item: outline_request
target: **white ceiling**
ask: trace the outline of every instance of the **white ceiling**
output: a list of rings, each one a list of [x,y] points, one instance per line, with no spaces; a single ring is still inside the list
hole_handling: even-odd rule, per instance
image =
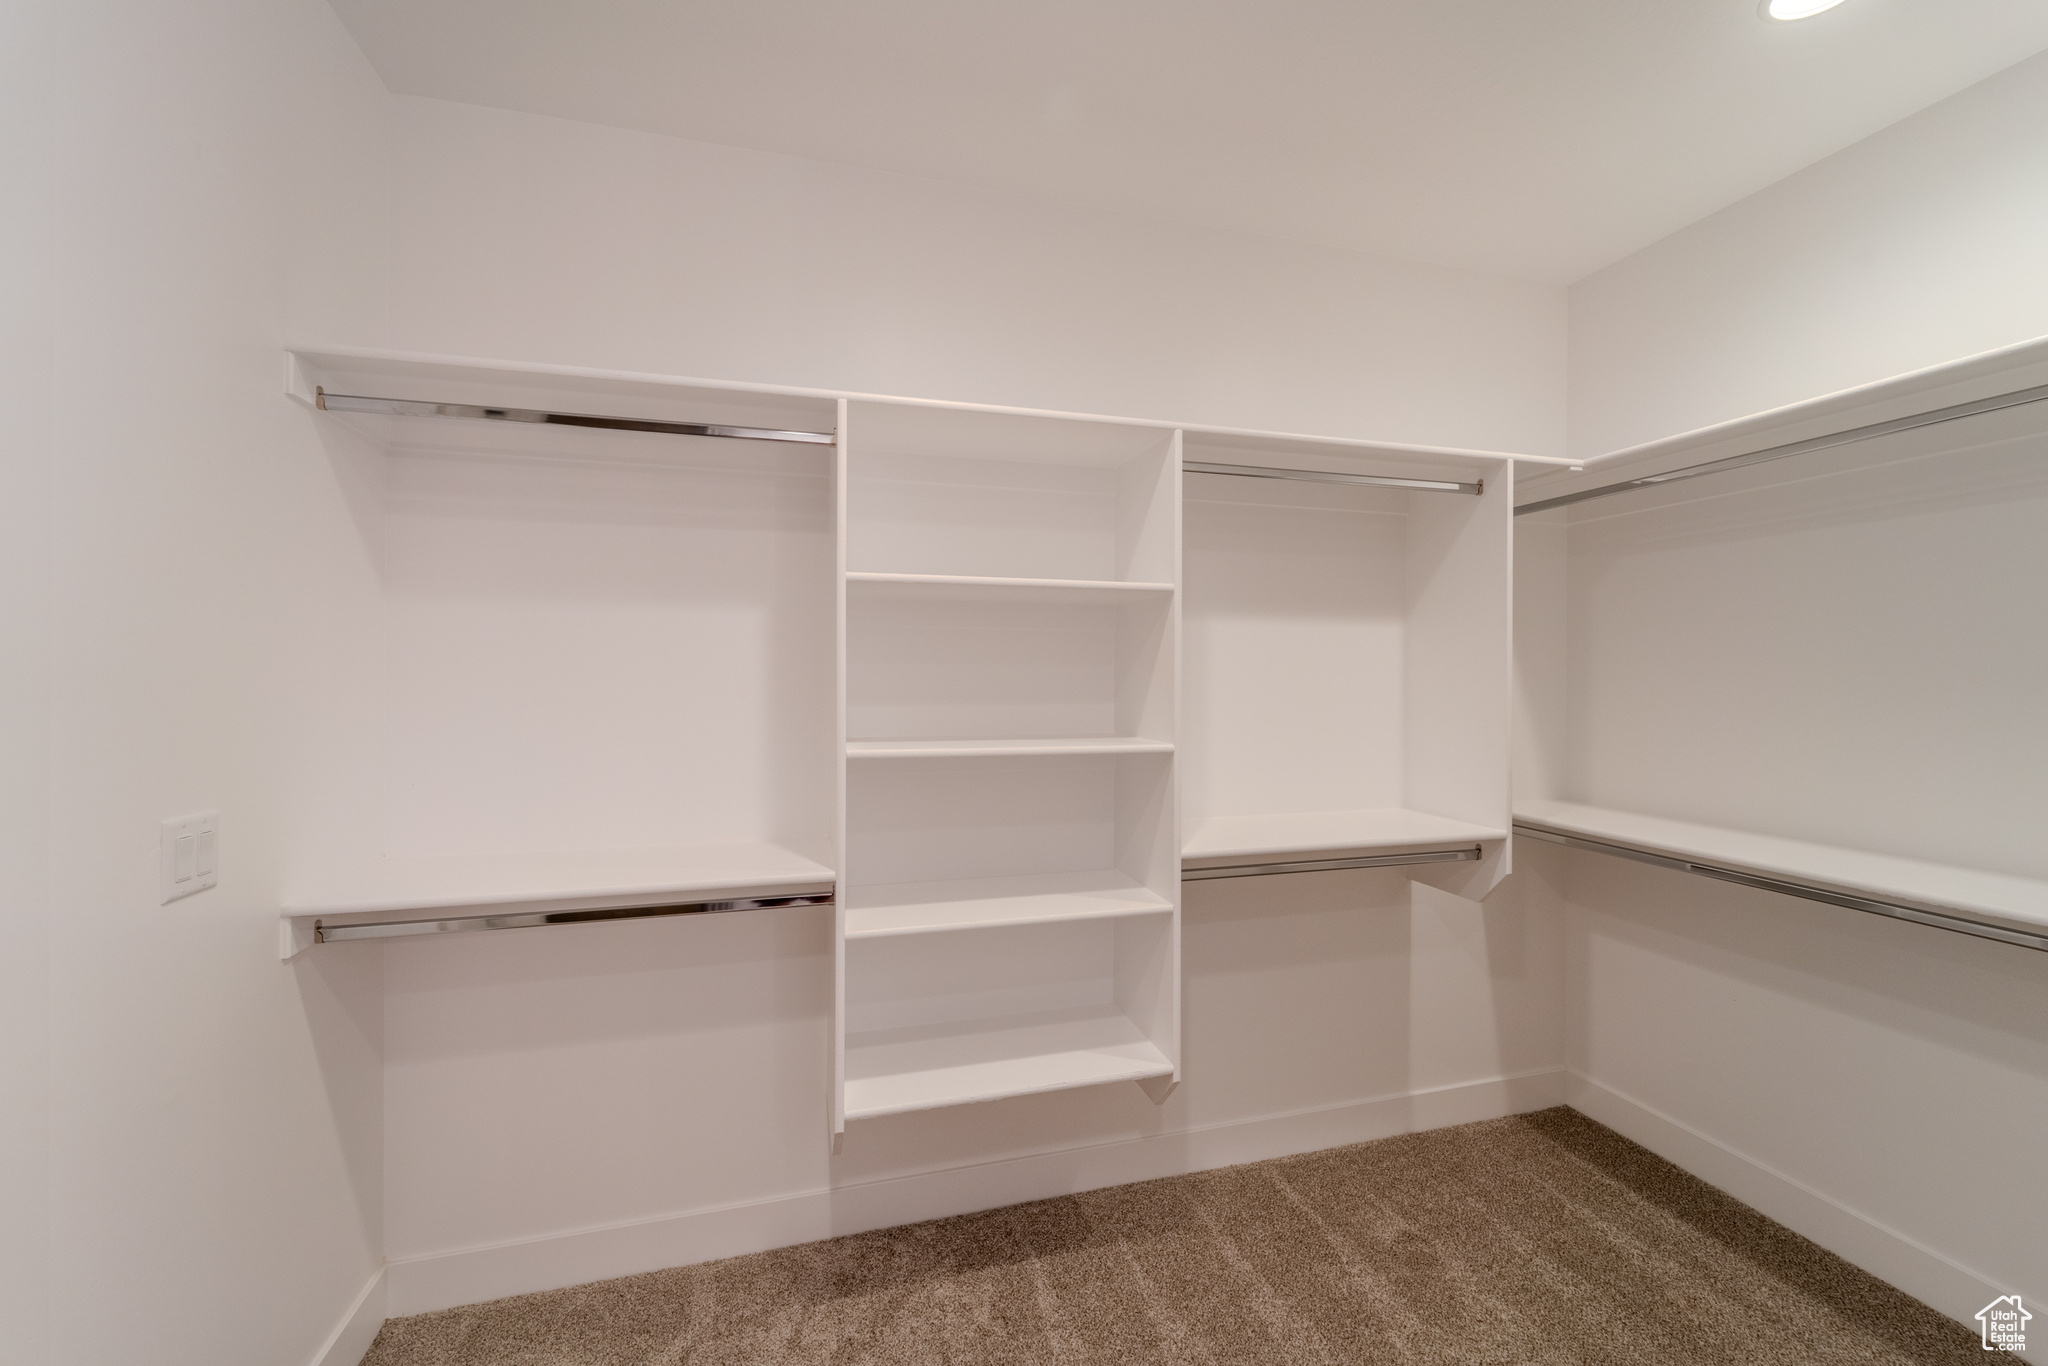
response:
[[[978,184],[1532,279],[1574,280],[2047,46],[2048,0],[1856,0],[1797,24],[1764,22],[1750,0],[986,0],[331,0],[391,90]]]

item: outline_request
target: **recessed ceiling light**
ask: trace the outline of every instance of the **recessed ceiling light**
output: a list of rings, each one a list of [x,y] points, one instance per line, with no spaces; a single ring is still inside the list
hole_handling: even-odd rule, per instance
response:
[[[1764,0],[1760,7],[1765,18],[1784,21],[1804,19],[1839,5],[1843,0]]]

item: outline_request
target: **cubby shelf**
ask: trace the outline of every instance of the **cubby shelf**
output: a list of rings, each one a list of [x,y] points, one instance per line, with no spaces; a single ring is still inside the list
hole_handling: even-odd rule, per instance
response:
[[[1170,742],[1137,737],[1112,736],[1072,738],[925,739],[921,738],[848,741],[848,758],[1018,757],[1023,756],[1098,755],[1149,753],[1172,753],[1174,746]]]
[[[1171,912],[1173,904],[1117,869],[878,885],[850,890],[847,900],[846,937],[853,939]]]
[[[830,893],[837,878],[834,709],[834,399],[709,384],[330,351],[295,355],[287,371],[292,393],[316,410],[376,584],[374,650],[348,662],[363,708],[336,771],[337,800],[288,869],[283,952],[300,951],[313,918],[335,924],[518,916]],[[661,431],[482,418],[522,410],[655,424]],[[796,443],[722,439],[711,428],[796,431],[827,438]],[[347,410],[327,400],[349,396],[396,411]]]
[[[1187,475],[1183,495],[1182,687],[1178,730],[1183,859],[1212,864],[1493,845],[1463,884],[1468,895],[1507,871],[1511,535],[1512,470],[1504,463],[1484,472],[1474,493]],[[1295,458],[1282,443],[1229,445],[1188,435],[1185,459],[1228,464],[1285,465]]]
[[[1182,854],[1185,859],[1313,851],[1406,847],[1422,844],[1506,839],[1508,831],[1401,808],[1368,809],[1213,817],[1194,827],[1183,842]]]
[[[921,597],[952,601],[970,600],[976,597],[1012,601],[1095,604],[1173,594],[1173,583],[1096,580],[987,577],[931,574],[848,572],[846,578],[850,591],[886,593],[898,598]]]
[[[1013,1016],[849,1034],[846,1043],[845,1115],[857,1119],[1095,1084],[1171,1076],[1175,1066],[1131,1019],[1113,1006],[1085,1006]]]

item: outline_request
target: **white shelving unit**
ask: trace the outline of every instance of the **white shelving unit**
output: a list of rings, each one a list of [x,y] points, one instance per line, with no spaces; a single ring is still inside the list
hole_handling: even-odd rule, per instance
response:
[[[1175,786],[1178,436],[1168,430],[1095,422],[853,402],[843,431],[845,842],[834,1122],[1126,1079],[1169,1085],[1178,1077],[1178,870]]]
[[[1509,603],[1512,466],[1508,460],[1339,458],[1326,446],[1276,440],[1255,443],[1190,433],[1185,452],[1189,461],[1477,482],[1475,494],[1188,473],[1185,486],[1184,855],[1191,863],[1482,843],[1488,882],[1506,873],[1510,691]]]
[[[836,903],[830,1129],[852,1120],[1108,1082],[1138,1081],[1159,1098],[1179,1080],[1181,866],[1283,856],[1489,846],[1499,876],[1507,826],[1509,456],[753,386],[381,354],[305,351],[290,356],[289,389],[303,401],[358,396],[323,421],[387,600],[382,731],[355,829],[294,867],[284,951],[304,951],[315,927],[382,922],[378,937],[550,913],[690,907],[696,898]],[[1184,474],[1183,460],[1437,482],[1431,490]],[[619,429],[620,422],[752,428],[757,439]]]

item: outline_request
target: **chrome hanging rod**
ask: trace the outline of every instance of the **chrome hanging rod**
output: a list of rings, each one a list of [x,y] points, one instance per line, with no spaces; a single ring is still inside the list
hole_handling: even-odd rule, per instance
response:
[[[1183,459],[1182,470],[1191,473],[1412,489],[1477,495],[1483,493],[1483,480],[1467,483],[1448,481],[1216,463]]]
[[[1676,857],[1642,846],[1622,844],[1567,834],[1517,821],[1513,826],[1515,833],[1571,848],[1600,853],[1808,900],[1884,916],[2000,942],[2048,951],[2048,931],[2027,931],[1873,897],[1862,896],[1795,879],[1766,876]]]
[[[2041,385],[1845,430],[1841,432],[1777,446],[1525,504],[1514,509],[1517,516],[1627,492],[1860,442],[1899,432],[1918,429],[1981,414],[2048,400],[2048,385]]]
[[[1183,869],[1181,879],[1187,881],[1387,867],[1407,865],[1479,860],[1482,852],[1478,844],[1467,848],[1331,859],[1301,860]]]
[[[324,411],[342,411],[416,417],[443,417],[559,425],[668,434],[830,445],[836,442],[834,433],[759,428],[721,424],[690,423],[523,409],[334,394],[315,388],[315,406]]]
[[[516,913],[423,920],[331,925],[315,921],[313,942],[322,943],[542,926],[797,907],[834,905],[834,891],[827,890],[813,893],[672,903],[660,905],[545,912]]]

